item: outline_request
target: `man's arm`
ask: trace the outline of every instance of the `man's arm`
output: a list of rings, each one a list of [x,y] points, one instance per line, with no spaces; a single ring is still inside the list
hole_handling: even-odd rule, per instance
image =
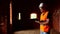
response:
[[[48,20],[47,18],[45,22],[35,21],[36,22],[40,24],[48,24],[49,23],[49,19]]]
[[[45,19],[47,20],[44,22],[40,22],[40,24],[48,24],[49,23],[49,19]]]

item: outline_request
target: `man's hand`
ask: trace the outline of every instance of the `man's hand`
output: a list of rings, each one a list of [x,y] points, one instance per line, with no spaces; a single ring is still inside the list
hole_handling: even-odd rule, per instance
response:
[[[40,24],[40,22],[39,21],[35,21],[35,22]]]

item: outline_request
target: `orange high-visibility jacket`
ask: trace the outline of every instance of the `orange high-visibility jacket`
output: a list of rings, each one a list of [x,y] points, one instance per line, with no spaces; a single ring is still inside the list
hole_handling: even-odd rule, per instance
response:
[[[48,15],[48,11],[46,12],[41,14],[40,19],[40,21],[45,21],[46,20]],[[41,25],[40,26],[40,30],[42,31],[46,30],[44,28],[47,26]],[[43,16],[43,14],[44,14],[44,15]]]

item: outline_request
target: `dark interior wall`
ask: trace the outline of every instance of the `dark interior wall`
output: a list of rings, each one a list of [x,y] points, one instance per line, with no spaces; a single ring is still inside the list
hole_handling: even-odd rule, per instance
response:
[[[9,16],[9,2],[11,1],[7,0],[0,0],[0,34],[7,34],[7,30],[9,30],[7,26],[8,26],[9,22],[9,19],[8,16],[9,18],[8,14]],[[7,23],[7,19],[8,17],[8,22]]]
[[[13,26],[14,26],[18,29],[31,29],[32,28],[33,30],[34,27],[33,22],[34,24],[34,20],[30,20],[30,15],[32,12],[39,13],[37,7],[38,3],[36,3],[40,1],[38,1],[26,0],[20,0],[22,1],[16,0],[13,2]],[[20,22],[17,18],[18,12],[22,13],[21,14],[21,19]],[[37,5],[36,6],[36,4],[37,4]]]
[[[59,27],[60,23],[59,21],[60,21],[59,17],[60,19],[60,6],[59,8],[60,4],[58,4],[55,9],[53,15],[53,25],[54,29],[58,32],[60,32],[60,25]]]
[[[57,32],[59,32],[60,30],[60,25],[59,27],[60,21],[59,23],[60,19],[59,20],[60,16],[59,18],[60,14],[60,10],[59,12],[60,8],[60,6],[59,8],[60,4],[59,0],[55,0],[53,6],[52,7],[54,8],[51,9],[52,13],[52,24],[53,22],[52,26],[53,24],[53,29]]]

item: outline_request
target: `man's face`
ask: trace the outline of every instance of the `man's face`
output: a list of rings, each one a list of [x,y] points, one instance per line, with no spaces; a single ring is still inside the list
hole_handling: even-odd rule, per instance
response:
[[[40,10],[42,13],[44,11],[41,7]]]

